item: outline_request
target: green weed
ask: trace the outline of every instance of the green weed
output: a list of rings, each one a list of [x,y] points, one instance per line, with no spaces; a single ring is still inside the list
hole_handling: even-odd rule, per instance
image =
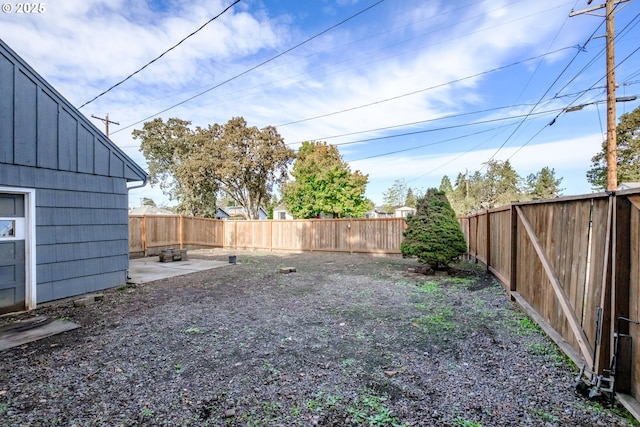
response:
[[[299,417],[300,416],[301,410],[298,404],[296,403],[294,403],[290,409],[291,415],[295,418]]]
[[[568,356],[552,343],[528,343],[525,347],[530,354],[542,356],[551,361],[553,365],[558,367],[565,366],[571,369],[577,369],[575,364]]]
[[[397,418],[392,416],[392,411],[384,405],[386,398],[370,394],[366,394],[361,397],[357,397],[347,406],[346,410],[351,416],[353,423],[360,426],[382,426],[399,427],[403,425],[398,422]]]
[[[482,425],[480,422],[476,422],[459,417],[454,421],[454,425],[458,427],[482,427]]]
[[[278,369],[274,366],[267,362],[263,366],[264,369],[270,373],[270,375],[274,376],[278,376],[280,374],[280,370]]]
[[[184,367],[181,363],[178,363],[174,365],[174,372],[178,375],[179,375],[184,372],[185,368]]]
[[[455,329],[455,325],[452,319],[454,315],[453,310],[449,308],[442,308],[440,311],[434,314],[421,316],[414,321],[413,325],[430,333],[434,333],[434,334],[453,331]]]
[[[532,414],[543,421],[550,423],[556,423],[560,421],[560,419],[556,416],[552,414],[541,409],[535,408],[531,408],[530,411]]]
[[[448,283],[452,285],[468,287],[476,283],[476,279],[474,278],[449,277],[447,280]]]
[[[344,359],[341,361],[341,365],[345,367],[350,367],[356,364],[357,362],[357,360],[353,358],[346,358],[348,359]]]
[[[517,335],[524,336],[529,336],[533,334],[542,334],[543,332],[541,328],[534,322],[527,317],[523,317],[518,320],[510,320],[505,322],[512,327]]]
[[[189,327],[191,328],[184,329],[182,332],[189,335],[201,334],[202,332],[202,330],[200,328],[196,327]]]
[[[153,417],[154,412],[149,408],[146,407],[141,409],[139,414],[141,418],[149,418]]]
[[[422,292],[429,293],[438,293],[439,291],[438,286],[438,282],[434,281],[427,281],[421,286],[417,288]]]

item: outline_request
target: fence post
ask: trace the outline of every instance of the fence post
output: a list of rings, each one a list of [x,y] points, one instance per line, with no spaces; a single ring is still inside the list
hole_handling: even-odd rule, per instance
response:
[[[269,221],[269,247],[270,251],[273,251],[273,220]]]
[[[489,272],[491,264],[491,234],[490,217],[490,213],[488,209],[486,211],[486,237],[485,235],[486,243],[485,241],[486,246],[485,250],[486,254],[486,271]]]
[[[179,237],[179,248],[183,250],[183,215],[180,215],[179,218],[179,231],[178,229]]]
[[[312,252],[313,252],[314,247],[315,233],[315,223],[313,219],[310,219],[310,231],[311,231],[310,235],[310,239],[309,246],[310,244],[309,251]]]
[[[147,235],[146,220],[146,216],[144,215],[142,216],[141,227],[141,235],[142,233],[141,239],[143,251],[143,254],[146,258],[147,254]]]
[[[509,282],[508,286],[511,293],[517,291],[517,284],[516,280],[517,272],[517,253],[518,243],[517,238],[518,220],[517,213],[515,207],[513,203],[510,204],[511,222],[511,227],[510,238],[511,242],[510,259],[510,267]]]

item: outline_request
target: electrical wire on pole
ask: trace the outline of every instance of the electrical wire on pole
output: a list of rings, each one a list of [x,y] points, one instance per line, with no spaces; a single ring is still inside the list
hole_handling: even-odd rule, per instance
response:
[[[111,123],[116,125],[120,125],[119,122],[116,122],[109,120],[109,115],[107,114],[105,118],[98,117],[94,115],[90,116],[96,119],[101,120],[105,125],[105,133],[108,139],[109,137],[109,124]]]
[[[615,75],[615,40],[614,17],[614,10],[616,5],[630,0],[606,0],[606,3],[598,6],[594,6],[580,11],[572,11],[569,15],[570,17],[582,14],[586,14],[600,9],[605,8],[606,20],[606,64],[607,110],[607,191],[615,191],[617,188],[617,145],[616,122],[616,98]],[[587,2],[590,4],[591,0]]]

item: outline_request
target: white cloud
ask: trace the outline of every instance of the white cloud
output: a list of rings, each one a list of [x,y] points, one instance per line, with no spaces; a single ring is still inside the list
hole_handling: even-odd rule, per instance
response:
[[[200,125],[220,123],[242,114],[251,126],[276,125],[344,110],[351,111],[277,128],[288,142],[322,138],[519,103],[536,103],[547,89],[550,97],[573,76],[578,77],[563,93],[585,89],[604,74],[595,67],[577,75],[579,69],[598,54],[598,41],[592,41],[593,51],[583,52],[555,88],[550,85],[577,51],[567,50],[543,59],[471,79],[467,77],[566,46],[583,44],[599,23],[594,17],[567,18],[575,0],[529,2],[502,0],[460,2],[405,0],[383,3],[326,34],[261,67],[163,114],[162,118],[179,117]],[[49,0],[45,14],[29,16],[0,14],[0,36],[75,106],[85,102],[151,60],[229,5],[221,0],[163,1],[161,7],[153,1],[129,2],[122,0]],[[107,114],[122,125],[112,127],[112,140],[136,161],[145,164],[127,126],[230,79],[372,4],[347,0],[315,2],[261,2],[257,0],[241,3],[117,89],[81,110],[86,116]],[[600,137],[593,138],[593,123],[578,125],[578,118],[594,122],[595,110],[577,117],[572,128],[553,127],[544,134],[555,142],[541,145],[536,138],[511,159],[519,174],[535,172],[543,166],[554,167],[560,177],[570,173],[582,181],[591,156],[599,149]],[[352,163],[370,176],[372,187],[388,186],[397,178],[439,181],[442,175],[477,169],[496,151],[487,144],[453,162],[454,154],[441,152],[448,145],[434,146],[427,155],[388,156]],[[401,137],[376,143],[341,146],[341,151],[352,159],[404,147]],[[499,160],[509,156],[541,127],[528,119],[500,153]],[[338,143],[390,134],[380,131],[329,140]],[[630,19],[639,6],[630,3],[616,19]],[[502,110],[484,119],[529,111],[528,107],[514,107],[509,114]],[[561,107],[571,100],[559,100],[539,108]],[[418,145],[432,136],[412,136],[411,144]],[[480,116],[460,117],[455,123],[466,124]],[[417,93],[387,102],[380,101],[413,92]],[[579,153],[574,152],[579,143],[586,148]],[[437,135],[436,141],[456,135]],[[376,103],[363,109],[354,107]]]

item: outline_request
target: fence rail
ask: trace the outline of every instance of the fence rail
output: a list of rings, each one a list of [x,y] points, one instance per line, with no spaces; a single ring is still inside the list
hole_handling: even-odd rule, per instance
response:
[[[358,219],[278,220],[231,221],[171,215],[148,215],[144,216],[130,215],[129,220],[129,248],[130,254],[148,255],[157,253],[164,248],[171,247],[187,248],[199,247],[257,249],[299,251],[313,251],[390,254],[400,254],[400,245],[402,241],[402,234],[406,226],[404,218]]]
[[[469,255],[485,265],[502,283],[511,296],[558,344],[579,366],[583,365],[599,374],[610,368],[613,358],[615,333],[620,337],[615,382],[619,398],[636,417],[640,419],[640,330],[640,326],[625,321],[617,322],[620,317],[640,321],[640,190],[628,190],[612,194],[605,193],[532,202],[514,203],[509,206],[485,211],[458,219],[467,242]]]

